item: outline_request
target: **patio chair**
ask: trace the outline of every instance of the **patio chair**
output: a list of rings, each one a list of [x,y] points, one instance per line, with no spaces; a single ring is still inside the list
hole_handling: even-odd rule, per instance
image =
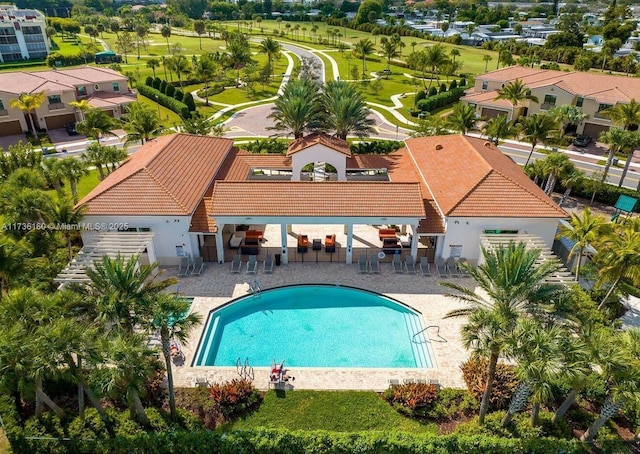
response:
[[[396,253],[393,257],[392,264],[395,272],[398,273],[404,273],[404,270],[400,255]]]
[[[380,263],[378,258],[377,257],[372,260],[374,261],[369,261],[369,265],[370,273],[373,274],[379,274],[380,272]]]
[[[388,380],[389,384],[389,387],[393,388],[394,387],[400,386],[400,380],[398,379],[390,379]]]
[[[431,272],[431,268],[429,263],[427,257],[423,257],[420,259],[419,268],[422,275],[422,276],[426,276],[430,277],[432,275]]]
[[[190,267],[188,257],[181,257],[179,266],[177,276],[188,276]]]
[[[247,263],[246,272],[248,274],[256,274],[257,270],[257,256],[255,255],[249,255],[249,258]]]
[[[240,273],[242,267],[242,263],[241,256],[239,255],[234,255],[232,260],[231,267],[231,273],[235,274]]]
[[[267,274],[273,273],[274,265],[272,258],[272,255],[269,253],[267,253],[263,266],[263,271],[266,275]]]
[[[200,257],[194,257],[193,261],[191,274],[194,275],[201,275],[203,271],[204,267],[204,264],[203,257],[199,256]]]
[[[194,385],[196,387],[202,387],[207,388],[209,385],[208,379],[206,377],[198,376],[195,378]]]
[[[437,257],[435,260],[436,272],[439,277],[448,277],[447,267],[446,264],[445,259],[441,257]]]
[[[362,274],[363,273],[368,273],[368,268],[367,261],[365,255],[360,255],[358,261],[358,272]]]
[[[416,274],[415,262],[413,257],[412,255],[408,255],[405,260],[405,268],[408,274]]]
[[[413,384],[415,383],[415,379],[413,378],[404,378],[403,380],[403,384]]]
[[[460,258],[458,261],[458,269],[462,277],[470,277],[470,275],[467,269],[460,265],[468,265],[468,262],[466,258]]]
[[[451,276],[456,277],[460,277],[461,275],[459,271],[458,266],[454,257],[449,257],[446,261],[446,266],[448,271]]]

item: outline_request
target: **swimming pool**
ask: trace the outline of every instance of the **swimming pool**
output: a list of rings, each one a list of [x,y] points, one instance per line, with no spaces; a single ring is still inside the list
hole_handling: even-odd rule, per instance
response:
[[[276,288],[240,298],[209,314],[195,357],[194,366],[235,366],[239,358],[244,362],[247,357],[252,366],[270,366],[274,360],[279,363],[284,360],[288,366],[305,367],[411,368],[431,368],[433,364],[430,346],[424,335],[419,313],[386,296],[354,288],[328,285],[297,285]]]

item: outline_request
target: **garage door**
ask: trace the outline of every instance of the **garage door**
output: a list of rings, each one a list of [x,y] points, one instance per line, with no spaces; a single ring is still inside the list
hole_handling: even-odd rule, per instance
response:
[[[21,134],[23,133],[23,131],[19,120],[13,120],[15,121],[4,122],[0,123],[0,136],[7,136]]]
[[[597,140],[601,132],[609,130],[609,126],[590,123],[585,123],[583,134],[591,137]]]
[[[51,116],[45,118],[47,129],[54,129],[63,128],[66,124],[71,123],[75,123],[76,119],[74,114],[62,114],[64,115]]]
[[[481,112],[481,116],[486,119],[494,118],[499,116],[502,115],[508,115],[508,112],[501,110],[486,108],[482,108]]]

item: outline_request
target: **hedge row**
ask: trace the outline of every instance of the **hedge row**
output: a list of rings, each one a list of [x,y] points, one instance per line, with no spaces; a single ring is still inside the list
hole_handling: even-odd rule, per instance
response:
[[[56,52],[49,54],[46,59],[46,64],[51,67],[70,66],[84,64],[88,62],[90,63],[94,61],[95,55],[94,53],[84,51],[86,52],[81,53],[66,55]]]
[[[117,437],[96,442],[88,440],[75,440],[45,443],[41,440],[28,440],[21,436],[10,441],[15,452],[46,453],[56,452],[93,453],[109,453],[144,454],[152,452],[157,454],[181,452],[198,453],[215,453],[296,454],[316,453],[339,454],[355,453],[362,454],[409,454],[424,452],[479,454],[490,452],[494,454],[576,454],[584,452],[579,442],[572,440],[537,438],[526,440],[479,436],[415,434],[396,432],[385,433],[381,432],[341,433],[322,431],[294,431],[271,429],[258,429],[250,431],[214,432],[204,432],[168,431],[157,434],[140,434],[129,437]]]
[[[164,94],[160,91],[154,88],[141,83],[137,85],[138,92],[144,96],[152,100],[156,100],[160,104],[169,109],[175,112],[185,119],[189,119],[191,115],[188,107],[186,104]]]
[[[633,198],[640,199],[640,193],[635,190],[623,187],[619,187],[609,184],[604,184],[596,193],[594,200],[598,202],[613,206],[617,201],[620,195],[625,195]],[[593,194],[593,190],[588,188],[583,185],[579,185],[578,187],[572,189],[572,196],[579,197],[590,200]],[[640,212],[640,204],[636,204],[633,212]]]
[[[424,112],[430,112],[439,108],[456,102],[463,96],[464,92],[464,88],[456,88],[446,92],[442,92],[419,101],[416,107],[420,110]]]

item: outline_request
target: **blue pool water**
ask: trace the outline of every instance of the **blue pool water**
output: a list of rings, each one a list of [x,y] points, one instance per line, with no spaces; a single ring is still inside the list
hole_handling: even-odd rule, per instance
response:
[[[195,366],[235,366],[239,357],[243,363],[246,357],[252,366],[269,366],[274,362],[285,361],[289,367],[433,368],[428,344],[422,331],[419,314],[383,295],[352,288],[323,285],[298,285],[267,290],[255,295],[246,296],[210,313],[196,355]]]

